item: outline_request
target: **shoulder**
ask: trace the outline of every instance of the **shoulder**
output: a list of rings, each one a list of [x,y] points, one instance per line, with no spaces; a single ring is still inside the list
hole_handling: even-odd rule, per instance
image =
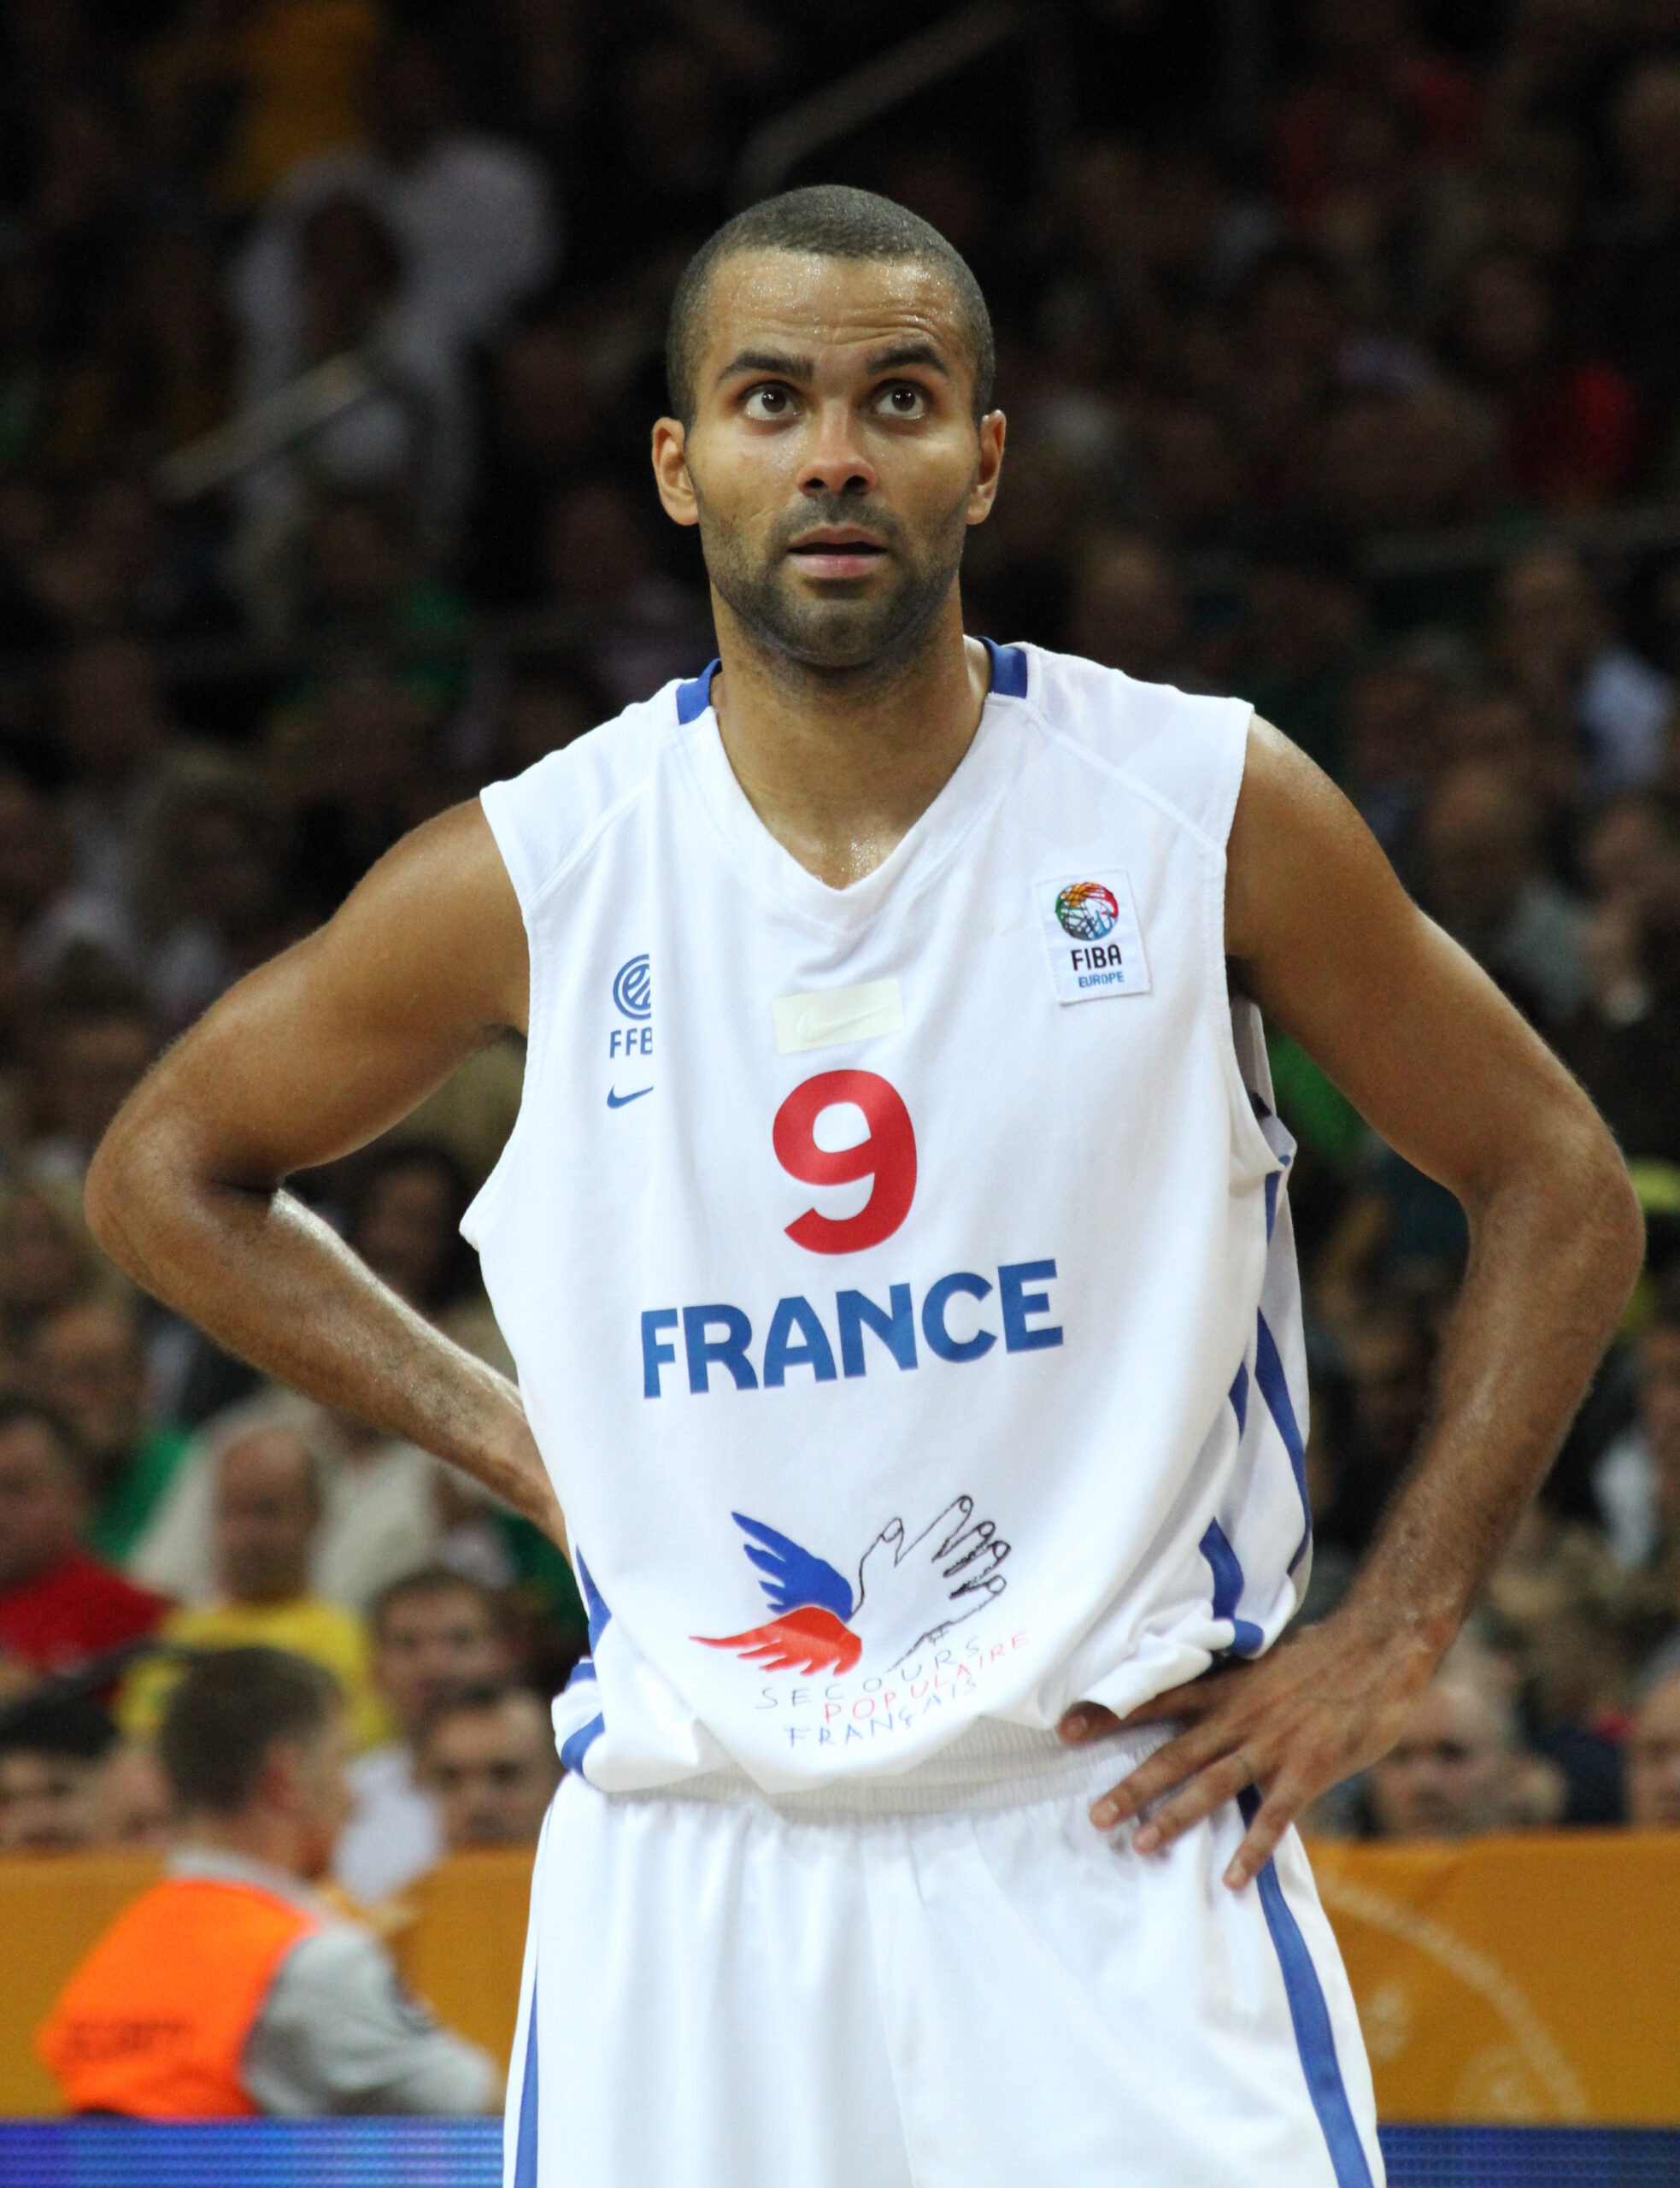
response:
[[[694,685],[673,682],[648,701],[638,703],[514,778],[486,785],[479,801],[524,911],[528,915],[559,873],[596,832],[637,800],[654,776],[661,754],[683,734],[693,717],[685,714],[682,698]]]
[[[1026,700],[1047,731],[1099,766],[1124,772],[1215,845],[1224,844],[1242,780],[1253,707],[1244,699],[1187,692],[1172,685],[1143,682],[1083,657],[1030,646],[1015,649],[1027,660]]]

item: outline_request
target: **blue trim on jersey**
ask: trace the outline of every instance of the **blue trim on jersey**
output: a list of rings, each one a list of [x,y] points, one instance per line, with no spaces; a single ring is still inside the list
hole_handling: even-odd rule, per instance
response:
[[[598,1714],[568,1737],[560,1750],[560,1757],[563,1768],[570,1772],[581,1773],[586,1753],[596,1739],[605,1732],[604,1715]]]
[[[1257,1317],[1256,1381],[1289,1455],[1302,1508],[1305,1531],[1287,1568],[1292,1573],[1308,1548],[1312,1537],[1312,1515],[1305,1469],[1305,1449],[1278,1350],[1263,1313]]]
[[[577,1571],[586,1611],[590,1655],[595,1652],[611,1619],[611,1614],[596,1587],[580,1549],[575,1544]]]
[[[568,1691],[575,1685],[581,1681],[596,1681],[597,1678],[596,1669],[590,1658],[586,1656],[579,1660],[569,1674],[563,1691]]]
[[[1272,1238],[1275,1223],[1279,1185],[1283,1173],[1281,1170],[1268,1173],[1264,1182],[1266,1238],[1269,1244]]]
[[[1265,1916],[1279,1962],[1295,2038],[1310,2098],[1325,2138],[1337,2188],[1373,2188],[1372,2175],[1352,2113],[1338,2062],[1328,2009],[1310,1951],[1284,1896],[1273,1859],[1268,1859],[1255,1880]],[[1259,1794],[1252,1786],[1239,1794],[1239,1808],[1246,1827],[1251,1826],[1260,1803]]]
[[[706,711],[710,703],[710,689],[712,679],[720,665],[720,658],[715,656],[697,676],[679,685],[676,695],[676,712],[678,723],[685,725],[696,720]]]
[[[537,2019],[537,1971],[533,1967],[532,1997],[520,2092],[512,2188],[537,2188],[537,2148],[539,2101],[539,2062]]]
[[[1023,699],[1027,698],[1029,670],[1027,655],[1020,646],[1001,647],[989,638],[982,638],[989,655],[991,668],[991,692],[1000,697]]]
[[[1265,1638],[1260,1626],[1237,1615],[1244,1585],[1242,1565],[1230,1540],[1216,1519],[1211,1520],[1199,1546],[1211,1568],[1213,1579],[1213,1609],[1215,1618],[1230,1620],[1233,1628],[1232,1651],[1239,1656],[1248,1656],[1259,1653]]]
[[[1245,1362],[1240,1364],[1229,1394],[1236,1418],[1240,1438],[1245,1432],[1249,1385],[1248,1372]]]

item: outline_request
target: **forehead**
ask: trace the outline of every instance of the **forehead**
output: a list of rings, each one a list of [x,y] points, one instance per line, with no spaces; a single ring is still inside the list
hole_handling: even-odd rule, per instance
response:
[[[706,332],[701,352],[702,387],[741,349],[771,349],[816,356],[823,363],[850,362],[888,344],[913,340],[931,342],[955,368],[968,364],[955,286],[943,269],[915,261],[849,260],[776,250],[731,253],[714,268],[705,299]]]

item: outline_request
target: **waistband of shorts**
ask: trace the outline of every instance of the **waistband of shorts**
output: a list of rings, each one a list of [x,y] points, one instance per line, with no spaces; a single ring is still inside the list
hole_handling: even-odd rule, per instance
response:
[[[615,1802],[668,1800],[757,1807],[785,1817],[808,1819],[925,1816],[960,1811],[1002,1810],[1072,1797],[1091,1797],[1112,1785],[1172,1737],[1178,1726],[1156,1724],[1106,1734],[1071,1746],[1050,1732],[983,1717],[914,1768],[897,1774],[839,1777],[795,1791],[765,1792],[744,1771],[733,1765],[637,1792],[606,1796]]]

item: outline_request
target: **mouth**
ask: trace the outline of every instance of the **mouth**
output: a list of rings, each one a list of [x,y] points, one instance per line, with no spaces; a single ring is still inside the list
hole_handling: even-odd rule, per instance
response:
[[[825,579],[851,579],[864,575],[883,561],[889,552],[884,543],[865,532],[854,528],[825,527],[812,530],[790,544],[787,553],[810,576]]]

